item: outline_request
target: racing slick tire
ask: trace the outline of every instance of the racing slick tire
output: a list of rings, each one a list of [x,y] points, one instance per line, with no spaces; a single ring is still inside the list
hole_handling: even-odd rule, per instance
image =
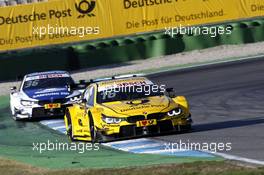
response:
[[[109,141],[109,138],[101,133],[102,132],[98,132],[97,133],[96,128],[94,124],[93,118],[91,113],[90,112],[88,116],[89,118],[89,124],[91,136],[91,142],[94,143],[101,143]]]
[[[10,110],[12,117],[14,121],[18,121],[22,119],[17,118],[15,111],[16,110],[11,108],[13,107],[10,106]]]
[[[15,121],[19,121],[19,119],[14,115],[12,115],[13,120]]]
[[[67,122],[68,127],[67,130],[67,135],[71,141],[76,141],[73,136],[72,133],[72,126],[71,117],[69,111],[66,111],[65,114]]]
[[[99,140],[100,140],[98,137],[97,132],[96,134],[94,123],[93,118],[90,112],[88,116],[89,118],[89,125],[91,137],[91,142],[94,143]]]

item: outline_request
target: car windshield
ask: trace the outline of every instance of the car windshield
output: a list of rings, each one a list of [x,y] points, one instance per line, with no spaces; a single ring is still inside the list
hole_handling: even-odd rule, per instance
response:
[[[149,97],[158,96],[164,95],[164,94],[161,90],[157,88],[153,88],[153,86],[131,86],[129,87],[121,88],[109,89],[101,91],[97,93],[97,103],[102,103],[118,101],[133,100]]]
[[[25,81],[24,85],[23,86],[23,90],[38,89],[52,88],[59,87],[64,87],[64,86],[73,84],[74,82],[71,77],[62,77],[58,78],[51,78],[41,79],[31,80]]]

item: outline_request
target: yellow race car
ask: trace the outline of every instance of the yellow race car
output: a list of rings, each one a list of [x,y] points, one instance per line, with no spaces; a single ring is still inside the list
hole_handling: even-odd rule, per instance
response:
[[[172,88],[165,88],[165,85],[157,85],[145,77],[141,77],[132,75],[134,76],[125,76],[115,77],[97,80],[91,80],[88,86],[83,93],[81,101],[66,109],[65,117],[64,117],[67,133],[71,140],[87,141],[96,142],[101,142],[123,138],[135,137],[178,131],[189,131],[191,128],[192,121],[187,100],[182,96],[175,96]]]

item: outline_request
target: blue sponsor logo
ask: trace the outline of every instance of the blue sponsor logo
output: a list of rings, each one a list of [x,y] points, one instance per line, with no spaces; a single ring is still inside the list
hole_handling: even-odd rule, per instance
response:
[[[42,100],[60,99],[65,98],[70,95],[70,93],[67,88],[52,88],[48,89],[36,89],[26,90],[25,93],[31,98],[36,99],[41,101]]]

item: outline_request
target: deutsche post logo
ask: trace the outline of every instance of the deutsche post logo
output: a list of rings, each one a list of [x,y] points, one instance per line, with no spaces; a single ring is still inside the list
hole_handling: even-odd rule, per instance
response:
[[[96,3],[96,1],[94,0],[81,0],[81,2],[79,4],[75,3],[75,7],[76,9],[81,15],[78,16],[78,18],[84,18],[86,15],[90,17],[94,17],[95,15],[91,12],[95,9]]]

